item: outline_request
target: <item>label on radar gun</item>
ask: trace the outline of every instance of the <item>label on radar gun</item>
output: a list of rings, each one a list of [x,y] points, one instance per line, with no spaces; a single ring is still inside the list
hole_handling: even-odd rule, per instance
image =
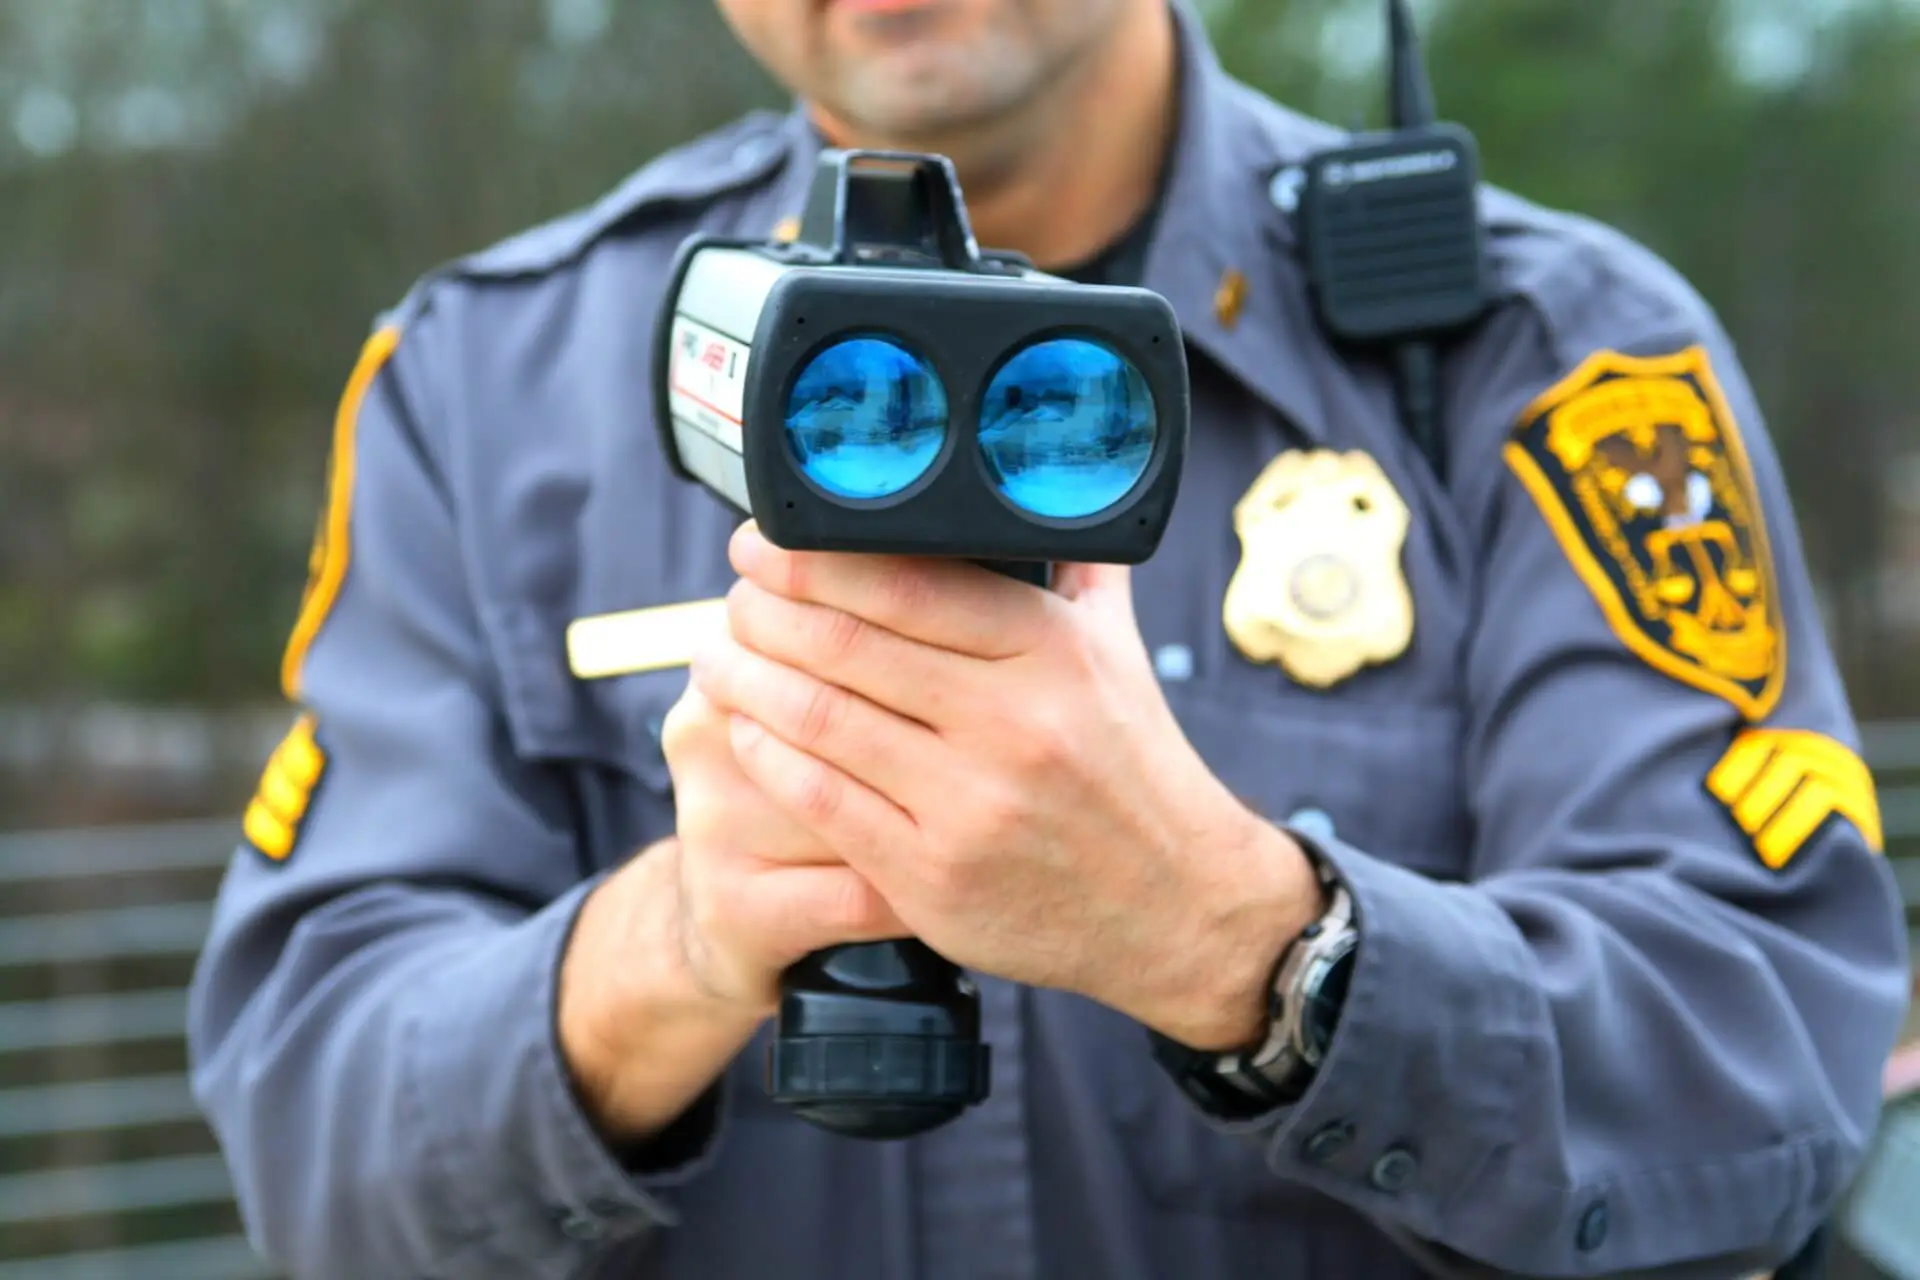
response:
[[[673,323],[669,385],[671,415],[703,430],[735,452],[743,452],[742,421],[746,379],[751,352],[748,346],[686,317],[676,316]]]

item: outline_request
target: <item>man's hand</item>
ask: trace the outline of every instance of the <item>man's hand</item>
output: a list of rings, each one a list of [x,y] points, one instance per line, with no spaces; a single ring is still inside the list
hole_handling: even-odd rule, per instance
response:
[[[681,847],[679,885],[682,953],[693,980],[712,998],[767,1017],[777,1008],[781,972],[810,952],[830,945],[903,937],[908,931],[867,878],[844,862],[819,836],[769,799],[743,771],[732,749],[729,719],[692,686],[666,717],[662,739],[675,789],[676,828]]]
[[[610,1137],[647,1137],[681,1114],[715,1079],[777,1005],[780,973],[807,953],[828,945],[903,936],[908,932],[865,878],[832,854],[820,839],[760,793],[734,759],[727,718],[691,688],[665,718],[663,745],[675,786],[677,837],[647,850],[601,884],[583,905],[562,966],[558,1016],[560,1045],[591,1112]]]
[[[1263,1025],[1263,988],[1279,951],[1320,912],[1320,890],[1305,856],[1291,840],[1243,807],[1207,769],[1165,704],[1134,621],[1128,571],[1108,566],[1065,566],[1049,593],[964,563],[783,552],[746,525],[732,542],[733,563],[742,576],[729,598],[730,638],[695,664],[694,685],[734,715],[733,749],[746,776],[870,882],[910,930],[956,963],[1017,981],[1082,993],[1196,1048],[1244,1044]]]

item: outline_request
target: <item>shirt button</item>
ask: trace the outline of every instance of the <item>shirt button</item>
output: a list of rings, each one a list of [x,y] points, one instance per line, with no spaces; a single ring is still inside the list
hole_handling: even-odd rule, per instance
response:
[[[1398,1193],[1410,1184],[1418,1170],[1417,1158],[1405,1148],[1395,1147],[1385,1152],[1373,1163],[1368,1179],[1375,1189],[1388,1194]]]
[[[1606,1200],[1596,1200],[1586,1208],[1579,1221],[1576,1233],[1576,1245],[1581,1252],[1592,1252],[1600,1248],[1607,1236],[1610,1224],[1610,1214]]]
[[[1182,644],[1168,644],[1160,647],[1153,653],[1153,661],[1156,673],[1161,680],[1171,682],[1184,682],[1190,680],[1194,674],[1195,658],[1191,648]]]
[[[1302,1150],[1306,1159],[1314,1163],[1323,1163],[1331,1159],[1347,1148],[1355,1134],[1353,1126],[1343,1122],[1334,1122],[1323,1127],[1308,1137]]]
[[[1290,165],[1280,170],[1271,181],[1268,194],[1276,208],[1289,215],[1297,211],[1305,178],[1304,170],[1299,165]]]
[[[1335,838],[1336,827],[1332,817],[1323,809],[1307,807],[1298,810],[1289,816],[1285,825],[1307,840],[1329,841]]]

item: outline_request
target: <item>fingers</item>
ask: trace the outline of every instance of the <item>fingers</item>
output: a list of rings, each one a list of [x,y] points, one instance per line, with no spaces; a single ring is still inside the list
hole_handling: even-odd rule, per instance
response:
[[[762,794],[734,757],[728,714],[716,707],[692,685],[666,716],[661,738],[674,788],[675,830],[684,845],[704,856],[717,851],[725,855],[794,866],[832,866],[843,862],[820,839]]]
[[[737,530],[730,545],[730,560],[741,576],[775,595],[828,607],[923,644],[985,659],[1007,658],[1029,651],[1045,638],[1049,604],[1048,593],[965,561],[924,560],[863,555],[789,552],[769,543],[750,521]]]
[[[975,670],[985,671],[984,663],[909,639],[853,615],[823,605],[788,599],[743,578],[734,585],[727,598],[728,633],[740,646],[773,661],[807,673],[909,719],[938,730],[950,724],[957,698]]]
[[[808,953],[827,946],[906,937],[910,933],[869,880],[846,864],[829,842],[753,775],[757,772],[793,784],[791,761],[738,755],[732,716],[692,684],[667,715],[661,738],[674,781],[682,942],[687,962],[705,991],[753,1007],[775,998],[780,972]]]
[[[918,834],[912,818],[889,799],[834,766],[791,745],[742,716],[733,720],[734,753],[746,775],[779,807],[885,893],[889,871],[898,858],[918,845]]]
[[[738,897],[730,906],[737,926],[764,938],[771,966],[784,969],[809,953],[829,946],[909,937],[910,933],[876,889],[856,872],[846,867],[776,867],[759,869],[743,876],[735,887]]]
[[[937,734],[921,723],[836,683],[824,672],[797,669],[729,637],[715,642],[697,660],[692,678],[696,687],[719,710],[744,716],[800,751],[838,769],[865,786],[888,796],[903,797],[913,786],[915,769],[925,769],[924,760],[943,752]],[[872,647],[919,648],[896,637],[872,636]],[[791,604],[760,593],[775,615],[768,628],[779,633],[777,615]],[[859,667],[868,641],[855,644],[848,666]],[[797,628],[786,629],[789,642],[798,647],[807,644]],[[889,683],[886,677],[862,683]]]
[[[831,946],[907,937],[910,933],[867,881],[846,867],[788,866],[683,845],[680,866],[680,945],[685,961],[701,988],[718,999],[769,1011],[778,997],[781,974],[807,954]]]

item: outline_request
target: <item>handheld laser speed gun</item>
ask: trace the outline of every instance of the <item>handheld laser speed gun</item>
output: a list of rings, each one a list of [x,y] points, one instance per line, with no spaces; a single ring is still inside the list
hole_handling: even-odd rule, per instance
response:
[[[832,150],[821,155],[796,238],[756,243],[697,235],[681,247],[657,331],[655,418],[670,467],[755,520],[768,539],[785,549],[967,558],[1044,587],[1056,562],[1141,563],[1157,549],[1175,500],[1189,433],[1189,395],[1183,339],[1170,305],[1150,290],[1079,285],[1038,272],[1021,256],[979,250],[952,166],[943,156]],[[766,1073],[770,1097],[816,1125],[851,1137],[898,1138],[941,1126],[989,1094],[990,1051],[980,1040],[978,990],[959,968],[913,939],[827,948],[788,972]]]

